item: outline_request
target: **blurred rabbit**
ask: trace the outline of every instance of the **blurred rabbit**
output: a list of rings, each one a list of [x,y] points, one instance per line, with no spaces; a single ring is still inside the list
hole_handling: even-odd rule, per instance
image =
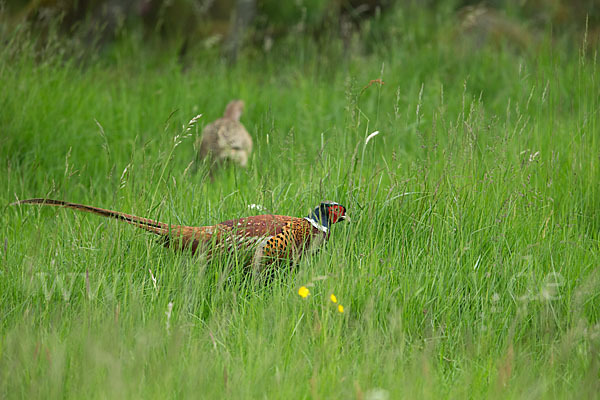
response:
[[[239,121],[244,108],[244,102],[240,100],[233,100],[226,107],[223,117],[218,119],[206,126],[203,130],[201,139],[197,140],[200,142],[198,157],[199,161],[207,158],[216,164],[221,164],[227,160],[230,160],[245,168],[252,150],[253,143],[251,137],[243,125]]]

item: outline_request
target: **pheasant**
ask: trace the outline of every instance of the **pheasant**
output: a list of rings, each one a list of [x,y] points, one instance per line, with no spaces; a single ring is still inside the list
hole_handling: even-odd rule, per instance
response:
[[[276,261],[286,259],[298,259],[302,254],[315,251],[328,239],[331,225],[343,220],[348,220],[345,207],[335,202],[324,201],[305,218],[269,214],[247,217],[225,221],[215,225],[195,227],[189,226],[171,225],[153,220],[106,209],[58,200],[35,198],[15,202],[10,205],[34,204],[64,207],[118,219],[161,236],[164,240],[164,245],[179,250],[189,249],[192,254],[203,253],[209,258],[217,252],[226,252],[247,255],[246,261],[250,264],[254,272],[259,272],[268,265]]]
[[[244,102],[240,100],[233,100],[226,107],[223,117],[218,119],[206,126],[203,130],[199,148],[198,159],[204,159],[210,156],[217,163],[222,163],[223,161],[230,160],[237,163],[242,167],[246,166],[253,146],[252,139],[242,123],[239,122],[241,116],[244,108]]]

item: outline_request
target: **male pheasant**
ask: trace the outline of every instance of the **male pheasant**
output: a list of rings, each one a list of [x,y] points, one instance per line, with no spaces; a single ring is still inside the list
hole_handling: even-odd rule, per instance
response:
[[[203,130],[198,155],[199,159],[210,158],[217,163],[221,163],[228,160],[238,163],[241,167],[246,167],[253,145],[251,137],[240,120],[244,107],[244,102],[240,100],[233,100],[226,107],[223,117],[218,119],[206,126]]]
[[[335,202],[324,201],[305,218],[268,214],[228,220],[215,225],[198,227],[171,225],[149,219],[91,206],[51,199],[35,198],[15,202],[10,205],[34,204],[64,207],[118,219],[163,237],[165,246],[180,250],[188,249],[194,254],[200,252],[210,257],[217,252],[237,252],[241,255],[250,255],[247,259],[255,272],[260,272],[265,266],[278,260],[299,258],[302,254],[316,250],[329,236],[330,225],[343,220],[348,220],[345,207]]]

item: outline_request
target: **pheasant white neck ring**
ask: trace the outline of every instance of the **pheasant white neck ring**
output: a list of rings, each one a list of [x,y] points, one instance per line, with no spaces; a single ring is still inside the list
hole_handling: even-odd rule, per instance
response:
[[[313,219],[309,217],[305,217],[304,219],[308,221],[314,227],[320,231],[326,233],[328,232],[328,228],[325,226],[319,223]]]

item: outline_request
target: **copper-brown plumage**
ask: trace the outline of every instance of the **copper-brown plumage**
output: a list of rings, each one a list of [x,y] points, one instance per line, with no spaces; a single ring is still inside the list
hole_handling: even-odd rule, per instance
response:
[[[334,203],[323,203],[309,217],[303,218],[268,214],[228,220],[215,225],[195,227],[169,224],[116,211],[58,200],[35,198],[16,202],[11,205],[34,204],[63,207],[91,213],[120,220],[163,237],[165,245],[179,250],[188,249],[193,253],[202,252],[210,257],[217,252],[244,252],[252,257],[248,258],[256,269],[275,260],[294,258],[317,246],[328,238],[328,225],[346,218],[344,207]]]
[[[200,159],[211,158],[218,163],[228,160],[235,162],[244,167],[247,165],[248,159],[252,151],[253,142],[251,137],[240,120],[244,107],[244,102],[240,100],[233,100],[227,106],[223,116],[206,126],[203,130],[199,148],[198,156]]]

